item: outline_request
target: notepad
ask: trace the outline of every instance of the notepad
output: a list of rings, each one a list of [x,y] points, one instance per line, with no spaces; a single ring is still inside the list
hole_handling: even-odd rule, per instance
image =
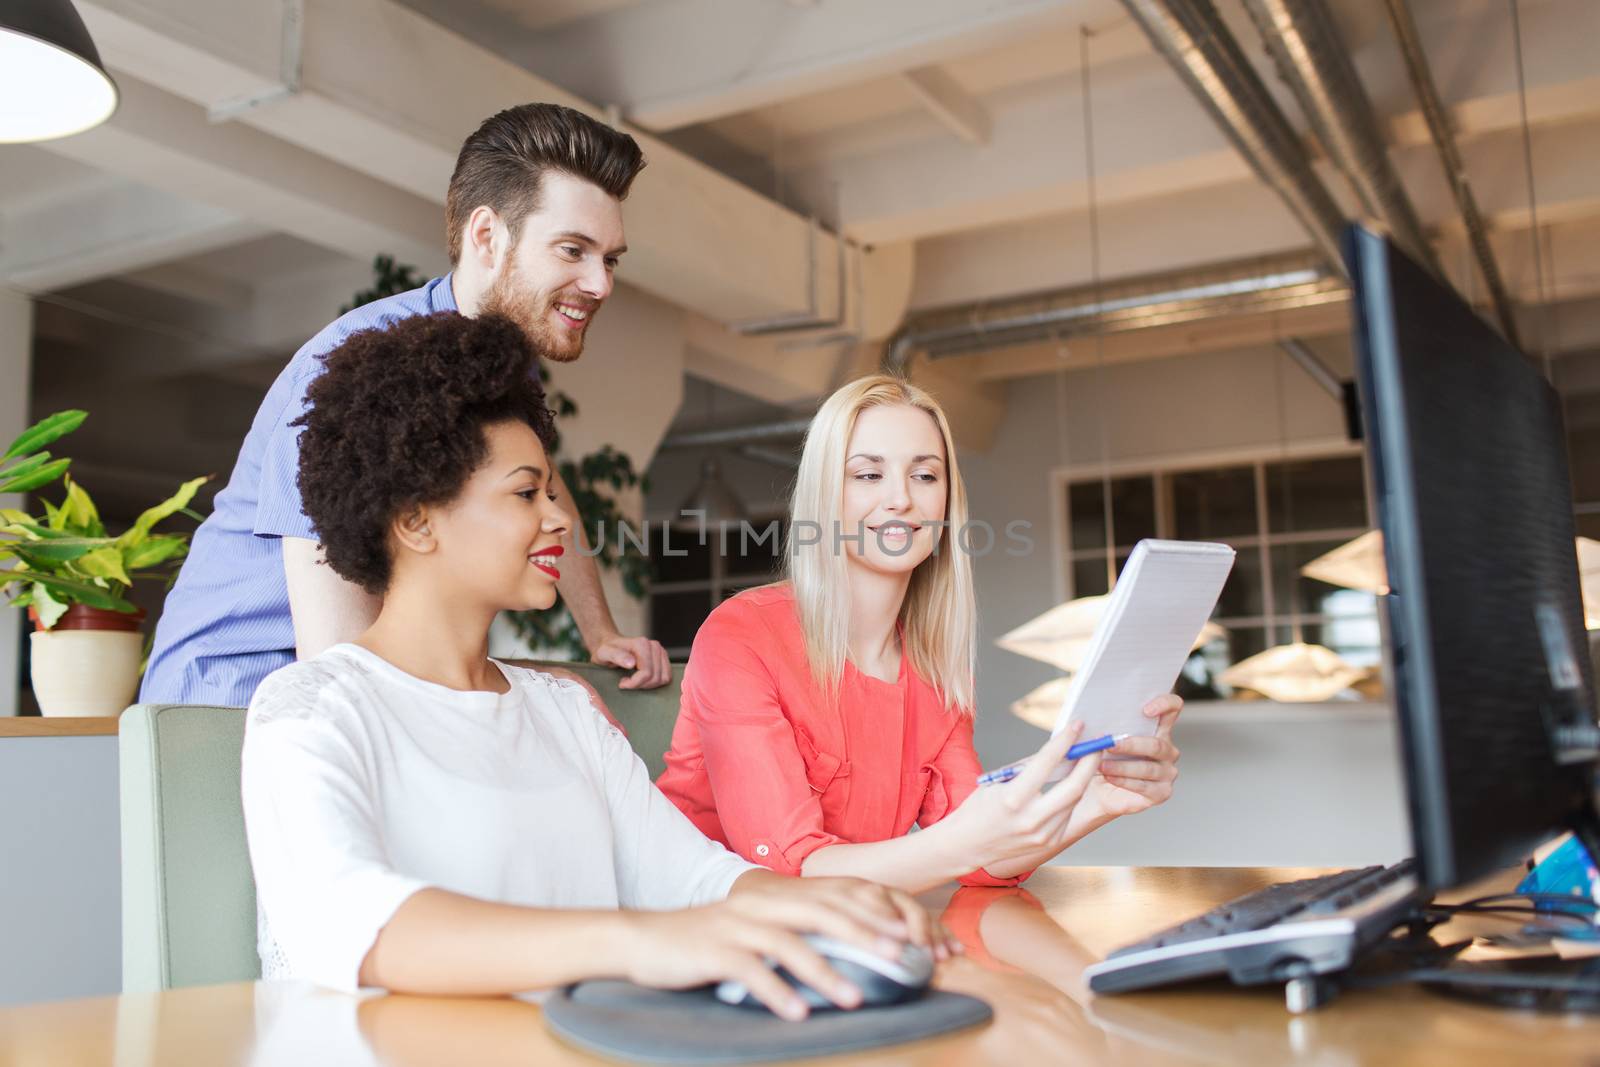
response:
[[[1108,734],[1154,735],[1158,722],[1143,715],[1142,708],[1158,696],[1171,692],[1195,642],[1214,609],[1235,558],[1235,550],[1226,544],[1146,539],[1137,543],[1113,590],[1080,669],[1073,675],[1052,734],[1057,734],[1076,721],[1084,722],[1083,738],[1093,738]]]

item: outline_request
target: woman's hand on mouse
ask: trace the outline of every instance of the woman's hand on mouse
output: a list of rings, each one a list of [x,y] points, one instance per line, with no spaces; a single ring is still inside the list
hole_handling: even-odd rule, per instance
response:
[[[958,941],[907,892],[855,877],[820,877],[794,878],[756,869],[738,878],[727,902],[736,907],[749,907],[763,917],[777,919],[802,932],[823,934],[867,948],[891,959],[897,957],[906,942],[926,948],[940,961],[961,950]]]
[[[623,958],[628,961],[626,977],[639,984],[662,989],[683,989],[731,979],[743,983],[753,996],[780,1017],[791,1020],[805,1019],[810,1010],[798,993],[776,973],[769,960],[845,1009],[860,1005],[862,992],[835,972],[801,935],[780,922],[752,916],[728,901],[698,908],[664,912],[625,912],[629,929]]]
[[[860,1006],[861,991],[834,972],[801,935],[812,932],[857,945],[894,960],[907,942],[924,946],[941,959],[960,949],[953,937],[908,894],[855,878],[791,878],[760,869],[741,874],[727,900],[715,905],[675,912],[626,912],[633,931],[627,951],[629,979],[657,988],[682,988],[729,979],[742,982],[758,1000],[785,1019],[803,1019],[809,1012],[802,998],[772,970],[769,959],[844,1009]]]

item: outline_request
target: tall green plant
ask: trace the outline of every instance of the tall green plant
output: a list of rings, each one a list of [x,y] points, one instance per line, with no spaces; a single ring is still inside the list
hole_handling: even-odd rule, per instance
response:
[[[648,490],[648,479],[634,468],[630,457],[609,445],[575,460],[558,461],[559,472],[573,498],[571,502],[600,566],[620,571],[623,588],[631,597],[642,598],[647,592],[649,560],[633,541],[620,537],[619,530],[626,521],[615,496],[628,489]],[[521,637],[538,649],[582,659],[589,655],[578,627],[564,603],[544,612],[508,613],[508,618]],[[424,282],[413,266],[397,264],[392,256],[381,255],[374,258],[374,286],[357,293],[341,313],[381,298],[420,287]],[[541,360],[538,370],[552,409],[559,420],[577,415],[579,407],[566,392],[552,388],[548,369]]]

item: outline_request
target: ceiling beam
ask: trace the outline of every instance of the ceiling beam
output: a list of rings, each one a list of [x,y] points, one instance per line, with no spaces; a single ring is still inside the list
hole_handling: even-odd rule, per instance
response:
[[[121,99],[118,111],[108,123],[76,136],[42,144],[41,148],[203,204],[209,204],[239,218],[364,260],[385,252],[428,271],[444,267],[442,211],[438,205],[240,123],[212,124],[203,106],[122,72],[118,77]]]
[[[437,220],[460,143],[484,118],[509,105],[532,100],[560,103],[600,116],[587,102],[390,0],[305,0],[298,85],[279,95],[284,36],[273,5],[205,0],[82,0],[79,5],[108,65],[208,109],[225,108],[237,118],[211,127],[221,137],[237,132],[264,135],[387,184],[434,207],[421,214],[436,249],[445,244]],[[807,220],[648,135],[637,134],[649,163],[624,208],[631,248],[622,276],[653,295],[726,322],[802,311],[813,288],[827,293],[833,240],[826,237],[812,268],[812,229]],[[237,113],[229,105],[253,96],[269,101]],[[448,72],[448,78],[419,77],[419,72]],[[274,13],[264,26],[260,8]]]
[[[179,198],[135,182],[116,181],[93,189],[32,204],[24,210],[7,212],[0,220],[0,282],[21,292],[36,293],[63,288],[238,243],[266,232],[261,226],[222,209]]]
[[[1118,17],[1118,5],[1099,0],[874,0],[870,3],[833,2],[802,6],[740,0],[658,0],[567,24],[549,33],[508,34],[502,26],[497,51],[598,103],[618,106],[629,121],[652,131],[667,131],[784,101],[800,95],[887,76],[1001,45],[1045,30]],[[438,10],[449,21],[444,0],[411,0],[415,7]]]
[[[988,142],[990,133],[990,119],[982,104],[946,72],[934,65],[907,71],[900,75],[901,79],[928,111],[954,134],[969,144],[982,146]]]

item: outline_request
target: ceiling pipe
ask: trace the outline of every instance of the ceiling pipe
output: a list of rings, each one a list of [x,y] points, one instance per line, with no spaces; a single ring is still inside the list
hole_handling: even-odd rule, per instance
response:
[[[1303,144],[1245,56],[1209,0],[1121,0],[1127,10],[1259,176],[1280,195],[1308,232],[1330,267],[1345,275],[1339,237],[1346,217],[1311,166]]]
[[[1343,402],[1345,394],[1344,382],[1316,355],[1302,339],[1295,337],[1289,337],[1280,341],[1279,346],[1315,383],[1337,401]]]
[[[662,450],[704,447],[717,447],[804,435],[811,423],[811,418],[796,419],[720,429],[674,434],[665,438],[658,447]]]
[[[1245,4],[1263,39],[1283,81],[1287,84],[1333,163],[1346,175],[1367,216],[1382,219],[1398,242],[1410,254],[1439,274],[1437,258],[1401,181],[1392,164],[1373,109],[1325,0],[1245,0]]]
[[[1190,271],[1118,286],[1120,294],[1080,290],[1010,301],[1005,304],[945,309],[920,316],[891,340],[882,363],[887,373],[903,374],[912,351],[924,351],[933,359],[975,351],[1097,333],[1113,333],[1233,315],[1262,314],[1324,304],[1347,297],[1347,287],[1310,257],[1305,255],[1204,271]]]
[[[1462,217],[1472,250],[1490,296],[1503,333],[1514,346],[1521,348],[1517,333],[1512,302],[1499,271],[1487,234],[1487,228],[1471,189],[1469,176],[1456,144],[1455,137],[1420,41],[1416,26],[1406,0],[1386,0],[1386,6],[1414,89]]]

